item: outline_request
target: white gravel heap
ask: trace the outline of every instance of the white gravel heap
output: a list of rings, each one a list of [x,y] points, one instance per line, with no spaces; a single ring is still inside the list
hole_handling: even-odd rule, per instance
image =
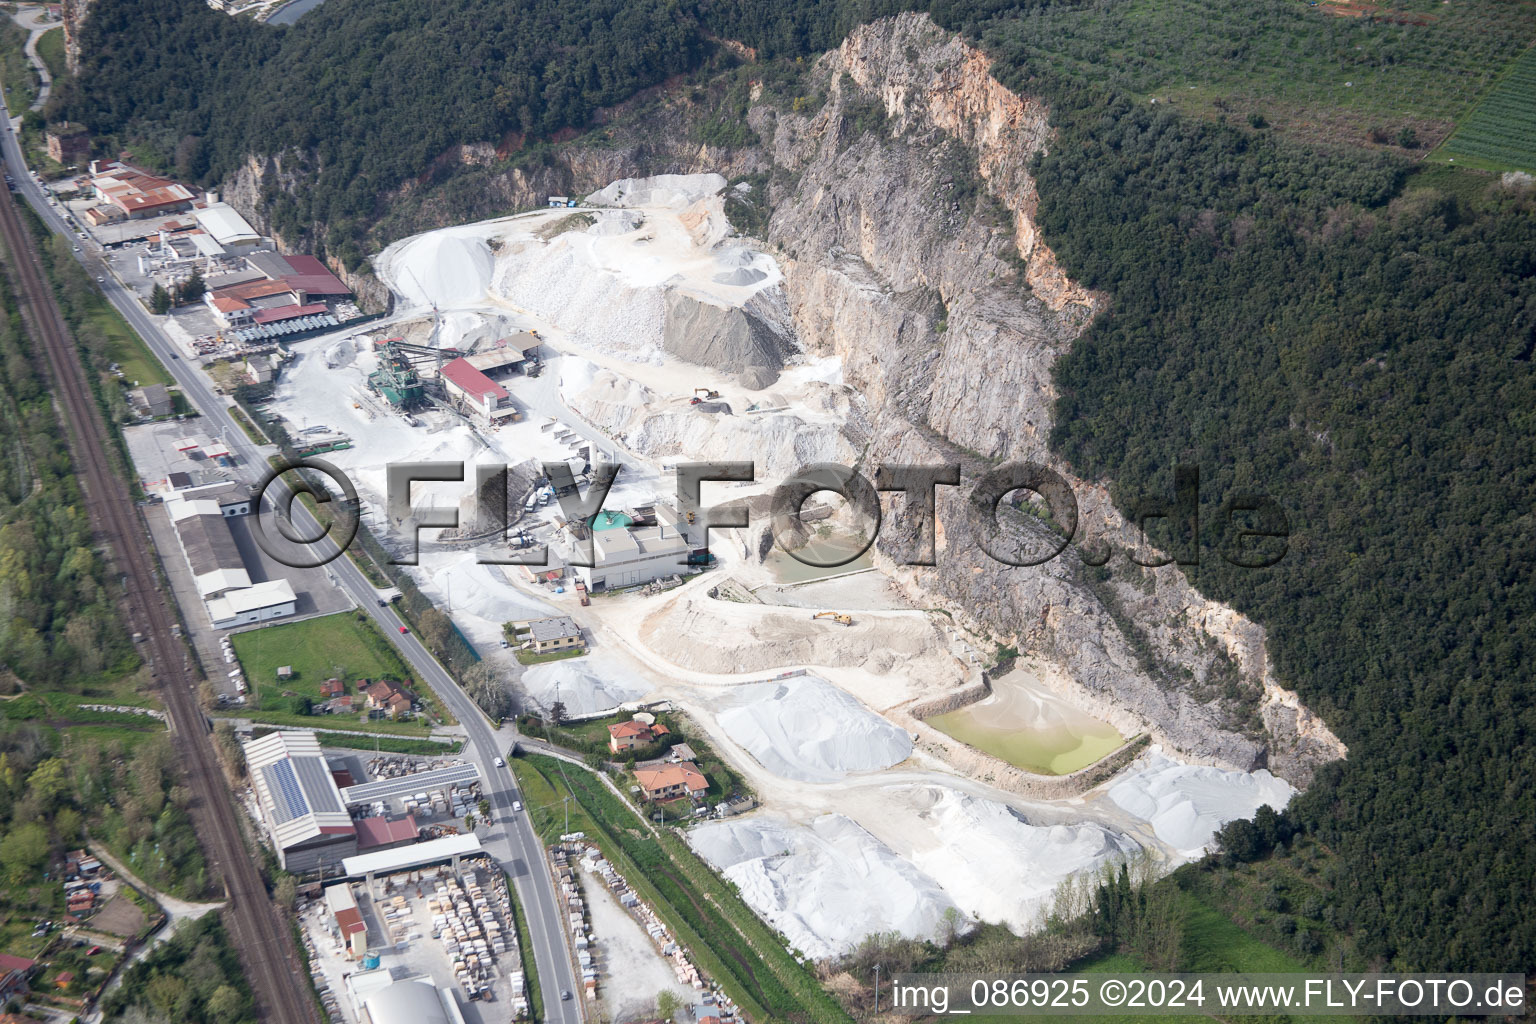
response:
[[[442,309],[480,305],[485,303],[495,264],[494,256],[483,238],[466,230],[451,229],[426,233],[408,241],[394,254],[390,284],[412,304],[421,307],[435,305]]]
[[[589,195],[586,201],[589,205],[630,207],[645,206],[667,206],[683,208],[698,200],[717,195],[726,187],[726,179],[717,172],[685,175],[667,174],[641,178],[620,179]]]
[[[567,331],[575,344],[638,362],[660,363],[660,345],[665,317],[664,289],[654,286],[636,286],[594,259],[589,238],[581,235],[565,235],[546,246],[530,244],[520,250],[506,252],[494,272],[494,292],[509,303]]]
[[[1093,872],[1138,850],[1136,842],[1095,823],[1040,825],[1027,822],[1006,805],[943,786],[906,787],[902,802],[918,811],[919,823],[912,826],[895,817],[873,825],[897,853],[912,861],[919,869],[937,881],[962,910],[980,919],[1005,924],[1020,934],[1039,926],[1052,909],[1057,888],[1065,880],[1082,872]]]
[[[906,759],[913,749],[909,734],[863,706],[855,698],[815,676],[803,676],[777,682],[750,685],[735,691],[746,703],[720,714],[717,719],[730,738],[748,750],[766,769],[781,777],[810,782],[835,782],[849,773],[885,769]]]
[[[1192,859],[1206,852],[1220,826],[1239,818],[1251,818],[1263,804],[1278,810],[1283,809],[1296,790],[1264,769],[1251,773],[1221,770],[1216,767],[1184,765],[1169,760],[1155,748],[1140,759],[1108,792],[1111,799],[1127,812],[1149,822],[1158,838]]]
[[[521,681],[527,695],[547,710],[557,699],[565,704],[568,715],[584,715],[613,709],[624,703],[637,700],[650,691],[651,685],[600,652],[582,657],[540,664],[529,667],[523,674]]]
[[[688,831],[689,842],[700,855],[739,887],[743,899],[801,952],[818,960],[843,955],[871,933],[895,931],[912,938],[928,939],[938,936],[953,902],[936,883],[845,816],[830,814],[815,818],[807,828],[767,815],[702,825]]]

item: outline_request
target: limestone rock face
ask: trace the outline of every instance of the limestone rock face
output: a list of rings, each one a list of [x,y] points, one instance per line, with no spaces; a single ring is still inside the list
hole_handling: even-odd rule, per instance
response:
[[[888,522],[876,550],[920,604],[949,607],[977,630],[1063,666],[1105,718],[1122,723],[1129,713],[1158,740],[1195,759],[1246,770],[1263,766],[1304,785],[1316,765],[1344,755],[1343,745],[1276,680],[1266,660],[1262,628],[1197,593],[1175,566],[1142,569],[1126,557],[1139,541],[1098,482],[1078,479],[1047,450],[1055,396],[1050,369],[1106,301],[1066,277],[1033,225],[1039,196],[1028,170],[1033,156],[1053,143],[1047,108],[1013,94],[991,77],[986,57],[918,15],[902,15],[862,27],[817,63],[830,100],[812,116],[771,111],[773,160],[794,177],[776,198],[767,239],[783,253],[785,289],[799,338],[809,352],[841,357],[846,381],[867,401],[873,432],[866,462],[960,462],[967,488],[940,488],[936,567],[903,566],[917,524],[899,512]],[[979,548],[967,486],[1000,462],[1043,463],[1067,479],[1076,497],[1078,520],[1074,544],[1053,560],[1031,567],[1008,567]],[[1007,529],[1043,549],[1054,535],[1035,518],[1019,515]],[[883,128],[859,134],[847,113],[874,100],[885,113]],[[1104,570],[1087,565],[1076,549],[1085,543],[1114,553]]]
[[[79,69],[80,47],[79,36],[94,0],[61,0],[61,13],[63,21],[66,62],[70,73],[76,73]]]

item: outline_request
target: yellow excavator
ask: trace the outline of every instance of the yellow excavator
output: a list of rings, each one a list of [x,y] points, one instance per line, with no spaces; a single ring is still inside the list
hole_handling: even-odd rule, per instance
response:
[[[720,398],[720,392],[706,388],[695,388],[692,398],[690,400],[690,405],[697,405],[707,400],[712,401]]]
[[[851,615],[830,611],[827,611],[813,614],[812,621],[823,618],[829,618],[838,623],[845,626],[851,626],[853,622]]]

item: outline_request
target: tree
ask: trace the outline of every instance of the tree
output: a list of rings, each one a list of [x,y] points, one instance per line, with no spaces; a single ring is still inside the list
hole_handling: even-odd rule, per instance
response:
[[[511,712],[513,704],[511,694],[488,662],[481,661],[475,664],[463,673],[464,689],[486,715],[494,721],[499,721]]]
[[[64,761],[58,758],[49,758],[38,765],[28,778],[28,789],[30,794],[44,811],[51,811],[55,805],[70,789],[70,783],[67,767]]]
[[[0,861],[15,875],[28,876],[42,866],[48,855],[48,833],[40,823],[33,821],[24,823],[12,829],[0,843]]]
[[[656,999],[657,1016],[664,1021],[672,1020],[680,1006],[680,1002],[673,991],[665,989],[658,992]]]
[[[434,607],[423,612],[419,621],[420,633],[430,648],[439,652],[444,651],[452,634],[452,624],[446,615]]]
[[[245,1007],[244,997],[231,985],[225,984],[218,987],[208,999],[205,1007],[207,1019],[213,1021],[232,1021],[240,1019]]]
[[[190,277],[178,289],[178,299],[182,302],[194,302],[200,300],[206,291],[206,285],[200,271],[194,268]]]
[[[172,305],[172,296],[163,286],[157,283],[151,294],[150,303],[151,311],[157,315],[164,315],[169,312]]]
[[[558,726],[567,720],[567,711],[566,706],[563,701],[555,701],[550,708],[550,716],[553,723]]]

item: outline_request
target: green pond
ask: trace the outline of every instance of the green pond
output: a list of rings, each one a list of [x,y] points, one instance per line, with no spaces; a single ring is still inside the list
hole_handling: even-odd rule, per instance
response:
[[[1115,728],[1055,697],[1025,685],[1009,684],[1006,677],[995,682],[993,695],[972,705],[926,719],[927,724],[953,738],[1025,770],[1039,774],[1062,775],[1087,767],[1120,747],[1125,741]]]
[[[870,568],[873,564],[871,548],[845,564],[832,567],[810,566],[775,546],[765,558],[764,563],[781,583],[801,583]],[[842,542],[814,538],[796,552],[803,557],[821,561],[830,561],[846,557],[856,549],[856,543],[852,541]]]

